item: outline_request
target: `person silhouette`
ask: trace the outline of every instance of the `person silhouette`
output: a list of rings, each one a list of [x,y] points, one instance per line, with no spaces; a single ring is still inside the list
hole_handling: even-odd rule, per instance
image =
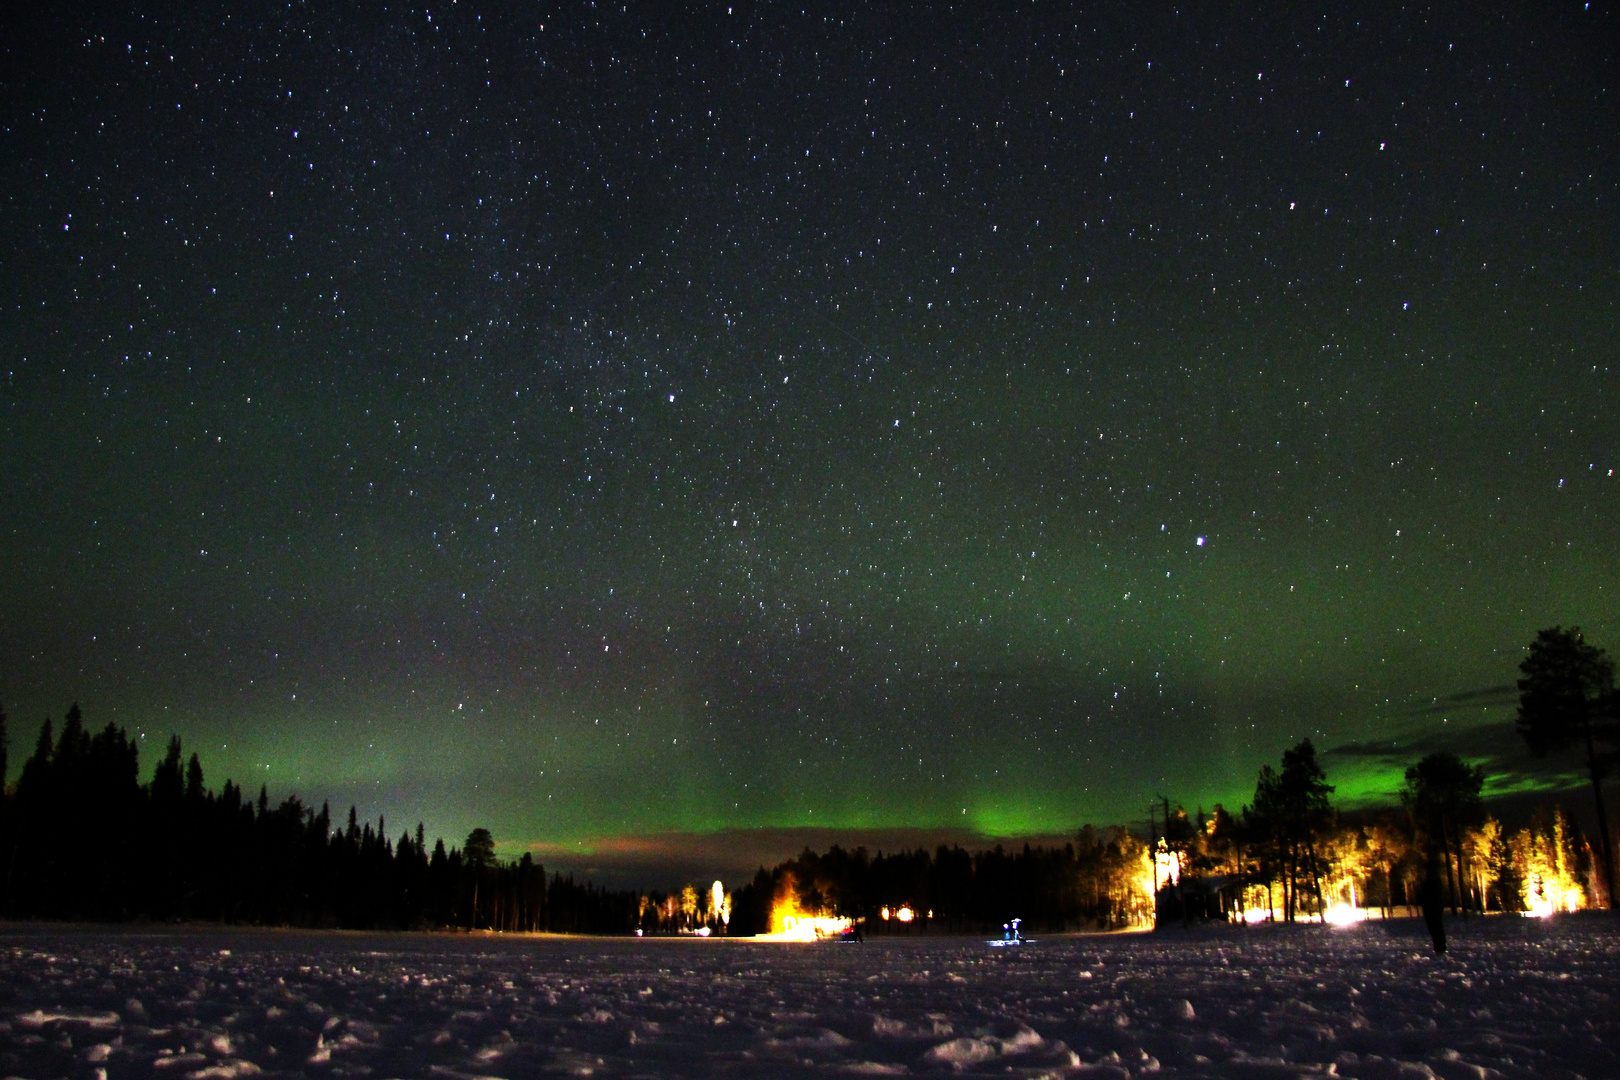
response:
[[[1437,858],[1432,855],[1427,860],[1424,878],[1419,891],[1419,897],[1424,920],[1432,940],[1434,951],[1439,955],[1447,952],[1446,934],[1443,921],[1444,897]]]

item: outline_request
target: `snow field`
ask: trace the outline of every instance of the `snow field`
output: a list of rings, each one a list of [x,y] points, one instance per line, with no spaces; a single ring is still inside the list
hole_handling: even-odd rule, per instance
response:
[[[739,941],[589,939],[224,930],[104,930],[0,925],[0,1076],[44,1080],[235,1080],[240,1077],[521,1078],[575,1075],[614,1077],[982,1076],[1356,1078],[1620,1077],[1620,920],[1594,915],[1548,920],[1493,918],[1453,922],[1452,954],[1436,958],[1414,919],[1331,929],[1313,926],[1210,929],[1152,935],[1052,937],[1021,950],[994,949],[971,939],[880,939],[861,944],[798,945]]]

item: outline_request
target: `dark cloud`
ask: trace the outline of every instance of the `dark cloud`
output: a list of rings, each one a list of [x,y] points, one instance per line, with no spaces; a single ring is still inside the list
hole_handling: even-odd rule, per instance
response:
[[[1583,763],[1570,754],[1554,755],[1539,759],[1532,756],[1511,721],[1471,726],[1447,724],[1431,730],[1408,733],[1398,737],[1353,742],[1331,747],[1322,756],[1328,764],[1336,759],[1379,765],[1397,775],[1430,753],[1448,751],[1485,768],[1487,776],[1486,796],[1508,795],[1526,791],[1564,791],[1587,783]]]

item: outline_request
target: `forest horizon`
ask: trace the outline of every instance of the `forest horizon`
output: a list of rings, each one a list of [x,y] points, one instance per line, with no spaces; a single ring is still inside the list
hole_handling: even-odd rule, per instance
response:
[[[998,833],[953,826],[806,826],[802,825],[721,827],[706,831],[664,831],[646,834],[628,833],[559,841],[494,834],[497,852],[514,861],[526,853],[546,865],[617,888],[659,887],[712,874],[737,880],[803,852],[837,846],[881,851],[931,850],[941,845],[977,850],[1002,845],[1060,846],[1089,821],[1076,819],[1068,830]],[[1582,796],[1585,781],[1572,762],[1553,771],[1529,772],[1528,762],[1511,760],[1515,750],[1522,759],[1520,740],[1508,730],[1511,741],[1494,732],[1475,761],[1504,764],[1510,781],[1485,792],[1487,800],[1505,820],[1523,824],[1535,807],[1561,803],[1590,829],[1590,810]],[[1407,752],[1376,747],[1383,776],[1395,776],[1419,755],[1454,741],[1414,741]],[[1383,790],[1359,797],[1336,797],[1336,806],[1363,812],[1399,806],[1398,782],[1387,782]],[[31,742],[21,745],[11,720],[9,774],[0,776],[0,790],[18,781],[24,745],[37,754],[44,727],[58,731],[58,721],[47,717]],[[1146,835],[1152,806],[1146,802],[1089,819],[1090,824],[1115,823]],[[290,798],[308,810],[337,801],[327,795],[311,802],[297,788],[281,792],[267,782],[261,784],[272,806]],[[1192,810],[1240,806],[1249,795],[1239,791],[1237,798],[1205,800],[1173,794],[1171,800]],[[199,774],[218,775],[201,758],[183,746],[182,766],[197,757]],[[226,777],[243,801],[251,801],[259,794]],[[1342,756],[1352,763],[1369,751],[1358,745]],[[105,727],[121,730],[132,753],[139,755],[138,743],[110,721]],[[144,784],[150,784],[162,761],[145,766]],[[5,748],[0,746],[0,765],[8,759]],[[407,813],[403,819],[415,822],[420,815]],[[4,732],[5,716],[0,712],[0,732]],[[178,736],[169,736],[169,743],[181,744]],[[78,709],[75,702],[63,717]],[[1330,750],[1324,760],[1335,761]]]
[[[547,868],[534,848],[502,861],[490,830],[476,827],[460,847],[437,838],[430,851],[422,823],[391,840],[384,820],[361,822],[351,805],[346,824],[290,793],[273,803],[265,784],[255,798],[228,779],[216,792],[206,784],[201,759],[173,736],[147,783],[141,782],[138,744],[112,722],[91,735],[77,703],[67,712],[59,737],[46,719],[14,785],[0,785],[0,842],[7,868],[0,895],[0,916],[172,919],[407,929],[480,924],[479,883],[485,880],[488,928],[608,933],[707,926],[720,933],[780,932],[785,911],[863,925],[876,918],[882,889],[893,902],[880,905],[885,923],[903,896],[941,895],[940,926],[983,930],[1017,910],[1050,930],[1091,923],[1102,929],[1163,921],[1167,905],[1182,916],[1240,918],[1264,878],[1268,913],[1292,920],[1304,905],[1327,917],[1322,881],[1337,876],[1355,905],[1358,865],[1363,901],[1383,890],[1383,909],[1411,902],[1414,852],[1440,850],[1455,863],[1455,906],[1517,910],[1538,905],[1606,906],[1607,833],[1595,856],[1575,820],[1544,797],[1512,841],[1483,798],[1486,771],[1442,750],[1407,768],[1398,804],[1339,810],[1310,739],[1283,754],[1281,775],[1264,765],[1250,806],[1190,810],[1161,796],[1162,814],[1142,823],[1079,826],[1067,836],[990,838],[912,829],[902,842],[866,847],[859,834],[796,831],[789,851],[768,834],[739,847],[737,833],[683,839],[708,843],[709,861],[682,866],[647,838],[630,838],[618,852],[643,880],[613,882],[597,869]],[[1549,642],[1580,645],[1579,632],[1544,631],[1531,656]],[[1077,906],[1076,881],[1092,880],[1092,906]],[[5,718],[0,713],[0,782],[7,773]],[[1446,810],[1424,784],[1452,784]],[[1186,881],[1212,883],[1190,908]],[[1285,905],[1277,909],[1271,889],[1282,873]],[[696,885],[715,875],[712,904]],[[657,875],[685,886],[648,887]],[[1251,863],[1243,850],[1273,852]],[[1453,779],[1425,781],[1436,767]],[[932,904],[918,930],[936,922]],[[727,876],[739,891],[721,896]],[[1300,900],[1307,877],[1315,896]],[[176,862],[175,845],[193,852]],[[1581,646],[1603,664],[1603,651]]]

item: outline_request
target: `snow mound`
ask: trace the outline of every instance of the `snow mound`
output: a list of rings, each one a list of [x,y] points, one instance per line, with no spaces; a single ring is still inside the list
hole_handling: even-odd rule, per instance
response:
[[[36,1030],[51,1024],[82,1025],[91,1029],[109,1029],[117,1027],[121,1017],[115,1012],[84,1014],[65,1012],[45,1012],[39,1008],[15,1017],[16,1025],[26,1030]]]
[[[187,1080],[236,1080],[241,1077],[256,1075],[263,1071],[251,1061],[241,1060],[227,1060],[214,1065],[193,1071],[187,1074]]]
[[[978,1064],[997,1057],[1000,1051],[995,1041],[982,1038],[960,1037],[933,1047],[924,1054],[924,1060],[930,1063],[945,1064],[960,1068]]]

